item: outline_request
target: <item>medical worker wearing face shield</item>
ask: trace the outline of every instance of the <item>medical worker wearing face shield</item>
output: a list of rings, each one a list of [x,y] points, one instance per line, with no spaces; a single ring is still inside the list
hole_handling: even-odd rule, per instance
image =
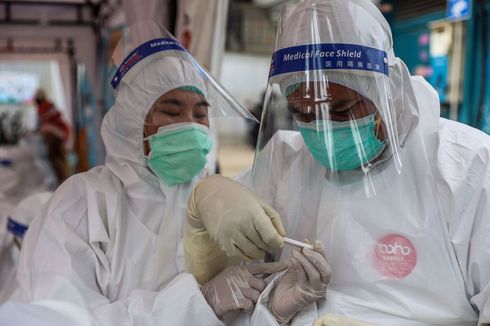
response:
[[[116,92],[116,103],[105,116],[101,131],[107,153],[105,165],[71,177],[54,194],[42,216],[34,222],[24,242],[18,278],[29,301],[50,300],[71,300],[70,289],[63,285],[68,283],[82,295],[90,311],[101,325],[189,325],[194,324],[221,325],[220,319],[226,312],[250,309],[265,285],[263,280],[255,275],[277,272],[284,269],[284,264],[260,264],[226,269],[201,289],[193,276],[185,271],[182,242],[183,224],[188,196],[196,182],[205,175],[206,156],[212,144],[208,136],[208,127],[212,118],[230,116],[246,118],[252,117],[208,75],[184,48],[164,29],[151,22],[142,22],[130,28],[116,49],[114,59],[119,68],[112,82]],[[277,233],[268,216],[264,214],[268,232]]]
[[[472,325],[490,323],[490,164],[490,138],[482,132],[456,122],[440,118],[438,97],[433,88],[420,77],[411,77],[404,63],[394,56],[390,27],[371,1],[355,0],[304,0],[290,13],[284,13],[280,23],[271,68],[254,167],[238,179],[255,193],[236,200],[246,207],[255,205],[257,197],[269,204],[281,215],[287,236],[298,240],[319,239],[325,249],[325,256],[332,270],[330,280],[314,273],[296,278],[303,284],[329,283],[321,300],[311,286],[305,287],[310,299],[305,301],[304,293],[287,291],[298,265],[288,246],[276,253],[276,260],[289,260],[292,267],[283,275],[278,275],[262,293],[252,317],[253,324],[330,325]],[[280,130],[270,137],[268,110],[287,110],[295,121],[296,130]],[[235,188],[243,192],[240,186],[227,182],[226,193],[231,194]],[[210,182],[207,178],[200,182],[200,188]]]

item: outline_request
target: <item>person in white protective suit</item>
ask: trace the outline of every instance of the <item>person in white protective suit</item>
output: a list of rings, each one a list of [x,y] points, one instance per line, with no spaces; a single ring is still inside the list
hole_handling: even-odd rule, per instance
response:
[[[17,255],[15,255],[16,248],[15,247],[13,235],[7,231],[7,225],[8,215],[13,209],[13,205],[6,195],[6,190],[11,189],[14,187],[18,180],[15,170],[11,167],[11,161],[4,159],[0,161],[0,227],[0,303],[5,301],[6,297],[2,293],[10,290],[6,290],[8,282],[15,274],[16,266],[18,259]]]
[[[25,303],[10,301],[0,306],[0,325],[5,326],[30,325],[41,326],[104,326],[95,320],[92,313],[88,310],[84,299],[79,290],[67,281],[63,284],[59,284],[60,286],[57,299],[43,300]]]
[[[40,163],[31,147],[25,138],[15,144],[0,144],[0,303],[4,302],[8,297],[15,286],[10,280],[15,279],[15,273],[19,255],[19,250],[14,243],[15,237],[7,230],[8,220],[9,216],[15,208],[23,199],[31,194],[47,190],[47,186],[46,179],[39,164]]]
[[[230,267],[218,275],[201,289],[193,276],[185,271],[181,238],[188,196],[196,182],[205,175],[206,155],[212,145],[208,136],[208,127],[212,118],[230,116],[248,118],[253,117],[219,86],[175,39],[162,28],[152,22],[141,22],[129,29],[116,49],[114,59],[120,66],[111,82],[116,91],[116,103],[105,116],[101,132],[107,153],[105,165],[71,177],[57,189],[42,216],[31,225],[23,246],[18,274],[18,280],[30,301],[49,300],[69,300],[62,285],[68,282],[81,293],[89,310],[102,325],[189,325],[194,324],[221,325],[220,317],[228,312],[251,309],[265,285],[259,274],[268,274],[283,270],[286,264],[280,263]],[[262,227],[256,230],[271,239],[269,244],[272,248],[281,246],[282,237],[268,215],[264,213]]]
[[[410,76],[405,64],[394,55],[390,27],[372,2],[361,0],[304,0],[288,16],[285,12],[280,23],[271,68],[264,110],[288,110],[296,124],[295,130],[278,130],[271,138],[267,111],[263,115],[253,170],[237,178],[256,194],[229,199],[236,211],[255,205],[257,197],[274,208],[282,217],[287,237],[299,240],[316,239],[322,242],[332,272],[324,299],[306,300],[300,292],[283,294],[291,284],[291,273],[277,276],[261,294],[251,320],[254,325],[290,324],[295,325],[328,325],[335,320],[344,325],[474,325],[490,323],[490,138],[476,129],[439,117],[439,103],[436,91],[420,77]],[[215,198],[244,194],[243,188],[235,183],[210,177],[201,181],[199,188],[214,183]],[[215,207],[208,205],[208,210],[199,214],[213,215],[227,210],[228,206]],[[276,253],[275,260],[290,260],[290,247]],[[318,275],[310,274],[306,280],[318,281]],[[192,204],[201,207],[198,195]],[[214,200],[207,195],[206,202]]]
[[[0,289],[0,303],[10,300],[22,300],[19,297],[18,285],[16,277],[17,267],[23,240],[29,226],[34,219],[41,215],[44,206],[52,195],[52,192],[44,191],[30,195],[22,200],[17,205],[8,215],[6,221],[2,226],[7,232],[10,245],[4,249],[3,255],[11,259],[2,260],[1,271],[2,269],[2,286]]]
[[[5,326],[29,325],[42,326],[64,326],[68,325],[79,326],[100,326],[92,318],[89,312],[70,302],[62,301],[39,301],[41,302],[30,303],[8,302],[0,306],[0,325]]]

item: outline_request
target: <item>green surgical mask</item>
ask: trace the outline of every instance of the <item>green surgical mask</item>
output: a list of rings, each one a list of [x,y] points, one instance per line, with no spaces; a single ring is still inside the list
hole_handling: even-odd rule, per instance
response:
[[[342,122],[318,120],[308,123],[297,121],[298,126],[305,143],[315,159],[319,161],[322,165],[334,171],[341,171],[354,170],[376,158],[382,152],[386,145],[386,141],[380,141],[376,136],[374,130],[374,114],[357,120]]]
[[[201,124],[191,123],[180,123],[158,128],[158,132],[146,138],[149,142],[150,148],[150,152],[146,159],[147,166],[167,185],[172,186],[188,182],[203,169],[207,161],[206,157],[212,146],[212,141],[209,137],[209,129],[205,126]]]

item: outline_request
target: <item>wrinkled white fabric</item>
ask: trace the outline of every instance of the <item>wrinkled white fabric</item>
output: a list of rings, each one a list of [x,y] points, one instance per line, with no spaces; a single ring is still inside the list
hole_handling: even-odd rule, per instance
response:
[[[170,57],[154,60],[146,66],[143,73],[132,76],[131,84],[120,83],[115,105],[105,116],[102,128],[102,135],[107,154],[105,165],[97,167],[85,173],[74,175],[58,188],[41,218],[32,223],[24,243],[18,275],[19,281],[29,300],[42,300],[59,299],[59,292],[65,280],[74,285],[83,297],[88,308],[102,325],[189,325],[199,323],[207,325],[222,325],[206,302],[195,279],[183,270],[182,228],[185,215],[187,198],[193,186],[202,175],[196,176],[191,182],[174,187],[168,187],[149,171],[145,163],[143,148],[143,122],[153,101],[165,92],[184,85],[196,85],[195,75],[188,70],[189,65]],[[68,295],[64,300],[70,300]]]
[[[51,197],[53,193],[48,191],[43,191],[28,196],[19,202],[13,210],[9,216],[14,222],[27,226],[29,226],[34,219],[41,215],[44,205],[48,202]]]
[[[0,250],[0,303],[5,302],[12,294],[16,287],[15,276],[17,265],[19,258],[19,250],[15,245],[13,236],[7,230],[7,225],[8,217],[19,202],[23,199],[31,194],[47,190],[46,179],[42,172],[38,158],[30,145],[27,141],[21,140],[18,144],[11,146],[1,146],[0,149]]]
[[[7,230],[10,234],[3,237],[8,244],[2,253],[1,265],[2,283],[2,287],[0,290],[0,303],[10,300],[20,300],[22,293],[18,286],[16,275],[17,269],[17,264],[20,254],[20,248],[15,244],[14,240],[15,234]],[[16,207],[12,209],[7,218],[20,225],[28,227],[33,220],[41,215],[45,204],[52,195],[52,192],[43,191],[41,192],[32,194],[19,202]],[[7,220],[2,220],[2,226],[7,227]],[[22,239],[21,237],[17,237],[18,243],[21,243]]]
[[[274,158],[275,166],[272,184],[253,184],[250,171],[238,178],[259,194],[282,215],[288,237],[298,239],[317,239],[323,242],[328,260],[332,267],[332,277],[325,302],[310,306],[294,319],[290,325],[308,325],[321,316],[331,313],[382,325],[419,325],[423,324],[472,325],[490,322],[490,246],[490,188],[490,138],[480,131],[456,122],[438,118],[438,103],[432,88],[420,79],[413,78],[412,83],[424,123],[413,128],[402,151],[403,169],[390,188],[370,199],[354,200],[339,195],[323,176],[325,171],[309,153],[299,133],[283,132],[276,134],[265,150],[281,148],[281,155]],[[395,277],[386,273],[390,266],[374,258],[376,250],[383,243],[378,240],[387,235],[403,235],[411,245],[410,259],[394,266]],[[268,292],[274,287],[273,282],[262,294],[251,321],[253,325],[274,325],[275,321],[266,308]],[[309,180],[309,188],[298,191],[299,180]],[[281,256],[284,260],[289,255],[286,247]],[[393,255],[385,255],[383,259],[393,259]],[[310,169],[297,169],[308,165]],[[408,250],[402,246],[398,250]]]
[[[43,326],[64,326],[68,325],[79,326],[93,326],[100,325],[90,318],[87,311],[76,305],[70,303],[58,301],[45,301],[30,304],[9,302],[0,307],[0,324],[4,326],[30,325]]]
[[[0,304],[6,301],[11,295],[15,289],[16,285],[15,281],[16,277],[17,265],[20,253],[14,242],[14,238],[7,230],[7,216],[0,216],[0,287]]]
[[[80,326],[103,326],[95,320],[92,313],[88,310],[82,297],[76,287],[69,283],[59,279],[59,286],[57,294],[59,299],[55,300],[44,300],[28,303],[12,302],[8,302],[0,306],[0,325],[5,326],[29,325],[42,326],[63,326],[67,325]],[[70,302],[64,300],[69,296]]]

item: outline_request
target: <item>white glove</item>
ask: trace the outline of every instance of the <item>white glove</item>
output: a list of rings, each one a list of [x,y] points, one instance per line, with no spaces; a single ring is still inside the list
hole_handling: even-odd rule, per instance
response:
[[[236,258],[248,260],[264,258],[266,252],[282,246],[285,233],[279,214],[245,187],[226,177],[215,175],[204,179],[195,187],[189,199],[187,217],[187,222],[184,233],[184,247],[187,267],[188,271],[195,275],[199,282],[205,282],[227,266],[236,264]],[[230,263],[234,258],[226,257],[226,255],[235,257],[235,261]]]
[[[226,255],[214,241],[210,239],[207,230],[201,227],[192,227],[189,223],[185,223],[183,240],[186,268],[196,279],[199,284],[203,285],[219,273],[229,266],[239,265],[241,260],[240,258]]]
[[[281,325],[287,323],[300,311],[310,304],[325,298],[327,288],[331,275],[331,269],[325,258],[321,243],[317,241],[313,250],[303,248],[301,252],[297,250],[293,250],[293,254],[290,260],[290,265],[287,272],[281,278],[274,289],[269,302],[269,308],[274,316]]]
[[[227,313],[233,311],[248,311],[252,310],[262,291],[266,285],[265,281],[256,275],[262,274],[262,278],[273,273],[282,271],[287,268],[287,264],[280,262],[268,263],[228,267],[200,289],[209,305],[211,306],[216,315],[220,318]]]

